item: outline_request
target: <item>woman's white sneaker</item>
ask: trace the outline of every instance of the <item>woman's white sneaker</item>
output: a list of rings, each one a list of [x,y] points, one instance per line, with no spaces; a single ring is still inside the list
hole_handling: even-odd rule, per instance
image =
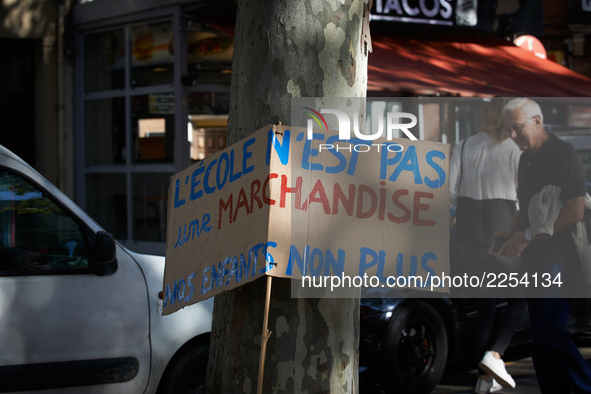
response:
[[[494,378],[499,384],[505,388],[515,388],[515,381],[511,376],[506,370],[504,360],[495,358],[490,351],[486,351],[484,356],[479,364],[479,368]]]

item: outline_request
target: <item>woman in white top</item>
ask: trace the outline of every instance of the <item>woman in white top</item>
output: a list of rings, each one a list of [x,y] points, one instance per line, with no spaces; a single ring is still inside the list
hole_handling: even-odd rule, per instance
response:
[[[460,274],[476,275],[480,278],[484,273],[499,272],[518,272],[519,260],[490,255],[488,251],[495,240],[495,232],[508,228],[517,206],[516,186],[518,165],[521,152],[505,129],[501,110],[506,102],[501,98],[494,98],[484,107],[482,117],[483,123],[479,133],[460,142],[453,153],[450,165],[450,198],[452,206],[455,210],[458,261],[453,263],[460,265],[453,268]],[[482,358],[475,393],[486,393],[503,388],[515,388],[515,383],[511,376],[506,372],[504,363],[501,358],[506,349],[525,308],[525,300],[521,298],[508,298],[508,311],[502,320],[495,323],[496,301],[496,294],[484,285],[475,296],[479,304],[478,323],[476,334],[476,348]]]

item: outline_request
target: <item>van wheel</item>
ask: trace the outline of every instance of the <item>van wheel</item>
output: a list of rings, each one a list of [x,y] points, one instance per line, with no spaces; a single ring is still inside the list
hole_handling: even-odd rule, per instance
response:
[[[419,300],[409,300],[396,307],[390,319],[385,341],[384,368],[383,373],[385,386],[395,393],[422,394],[431,392],[442,378],[446,363],[448,352],[448,346],[447,333],[443,321],[438,313],[431,305]]]
[[[209,345],[198,345],[189,347],[174,357],[166,371],[162,382],[158,391],[159,394],[205,394],[206,371],[207,367],[209,352]]]

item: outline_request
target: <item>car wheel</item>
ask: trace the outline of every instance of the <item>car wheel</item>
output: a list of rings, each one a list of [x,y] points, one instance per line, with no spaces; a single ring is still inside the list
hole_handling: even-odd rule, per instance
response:
[[[158,394],[203,394],[206,392],[205,387],[205,378],[209,353],[209,346],[205,345],[190,346],[174,357],[166,371]]]
[[[389,323],[385,343],[384,366],[383,375],[386,387],[396,393],[421,394],[431,392],[442,378],[447,358],[448,348],[447,333],[443,321],[438,313],[431,305],[419,300],[410,300],[397,306],[394,310]]]

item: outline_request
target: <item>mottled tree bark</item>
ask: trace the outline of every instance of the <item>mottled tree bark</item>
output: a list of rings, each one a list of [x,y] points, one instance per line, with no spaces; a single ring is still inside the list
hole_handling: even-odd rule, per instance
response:
[[[267,124],[280,122],[290,125],[291,97],[362,97],[366,95],[367,73],[369,0],[242,0],[238,3],[228,134],[229,145]],[[358,387],[359,299],[291,299],[289,280],[273,278],[268,330],[272,332],[267,346],[263,385],[265,393],[356,393]],[[216,296],[214,310],[210,358],[207,374],[207,385],[209,393],[256,393],[265,297],[266,279],[262,278],[235,290]]]

